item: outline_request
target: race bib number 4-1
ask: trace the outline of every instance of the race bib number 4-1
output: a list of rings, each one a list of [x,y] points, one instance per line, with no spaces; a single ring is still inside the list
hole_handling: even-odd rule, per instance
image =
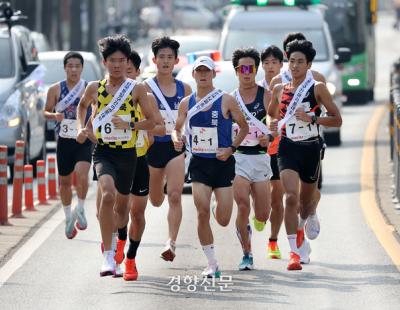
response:
[[[216,153],[218,148],[218,133],[217,128],[213,127],[212,128],[204,127],[192,127],[192,153]]]
[[[116,129],[111,121],[106,123],[101,127],[101,137],[104,142],[115,142],[119,141],[123,142],[128,141],[131,139],[132,135],[132,130],[130,129]],[[123,121],[128,122],[132,119],[130,115],[118,115]]]
[[[294,115],[286,122],[286,136],[294,141],[301,141],[318,136],[318,128],[316,124],[313,124],[299,120],[298,121]],[[311,116],[315,115],[315,112],[310,112],[309,103],[302,103],[301,107],[302,106],[307,114]]]
[[[173,120],[171,120],[168,114],[165,110],[160,110],[161,115],[164,120],[165,125],[166,129],[166,135],[171,135],[175,127],[175,124]],[[178,112],[177,110],[173,110],[171,111],[174,116],[175,120],[177,118]]]
[[[249,131],[245,138],[241,143],[240,146],[255,146],[259,144],[259,137],[263,134],[257,127],[249,125]],[[240,129],[238,125],[235,122],[232,127],[232,139],[234,139],[238,134]]]
[[[77,127],[77,120],[71,119],[63,119],[60,125],[60,127],[59,136],[63,138],[74,139],[76,139],[78,131]]]

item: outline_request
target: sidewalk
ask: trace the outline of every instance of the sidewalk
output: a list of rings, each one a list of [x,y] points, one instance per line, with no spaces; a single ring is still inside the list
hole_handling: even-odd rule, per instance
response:
[[[5,263],[24,242],[31,237],[40,226],[57,211],[60,206],[60,199],[55,200],[48,200],[48,205],[39,205],[35,204],[35,208],[38,211],[23,211],[24,218],[13,218],[9,217],[9,222],[12,226],[0,226],[0,267],[5,264]]]

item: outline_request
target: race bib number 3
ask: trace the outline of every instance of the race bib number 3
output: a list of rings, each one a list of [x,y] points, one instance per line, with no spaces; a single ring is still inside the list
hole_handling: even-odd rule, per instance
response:
[[[116,129],[111,121],[104,124],[101,129],[101,138],[102,138],[104,142],[115,142],[119,141],[124,142],[129,141],[132,137],[132,133],[131,129]],[[128,122],[132,119],[130,115],[119,115],[119,116],[123,121]]]
[[[216,153],[218,146],[218,133],[217,128],[197,127],[192,127],[192,153]]]
[[[255,146],[259,144],[259,138],[262,134],[262,133],[257,127],[253,126],[249,126],[249,131],[245,138],[240,145],[241,146]],[[232,127],[232,139],[234,139],[238,134],[240,129],[238,125],[235,122]]]
[[[169,117],[166,111],[164,110],[160,110],[160,112],[164,120],[164,121],[166,128],[166,135],[171,135],[173,130],[174,130],[175,126],[174,122]],[[172,112],[174,116],[175,120],[177,118],[178,112],[177,110],[172,110]]]
[[[77,120],[69,119],[63,119],[60,125],[60,127],[59,136],[63,138],[74,139],[76,139],[78,131],[77,128]]]

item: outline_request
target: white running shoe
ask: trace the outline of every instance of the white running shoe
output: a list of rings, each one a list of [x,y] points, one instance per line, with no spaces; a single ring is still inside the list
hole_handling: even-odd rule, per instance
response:
[[[220,272],[218,266],[216,264],[214,265],[209,264],[203,271],[201,275],[204,277],[211,278],[215,277],[216,278],[220,278]]]
[[[105,251],[103,255],[104,257],[103,264],[100,271],[100,275],[101,277],[105,276],[114,275],[115,269],[116,269],[114,257],[114,252],[112,251]]]
[[[66,217],[66,219],[65,234],[68,239],[72,239],[76,236],[77,232],[76,228],[75,227],[76,218],[74,212],[72,212],[70,216]]]
[[[317,238],[320,232],[320,223],[317,214],[313,214],[315,215],[310,215],[307,219],[307,221],[305,227],[305,231],[306,235],[309,240],[313,240]]]
[[[300,261],[301,264],[309,264],[310,262],[310,257],[311,249],[309,241],[305,238],[304,238],[303,242],[299,249]]]
[[[121,264],[115,264],[114,277],[122,277],[123,275],[123,271],[121,267]]]
[[[74,210],[75,215],[77,220],[77,224],[76,227],[80,230],[85,230],[87,227],[87,220],[85,216],[85,212],[83,208],[78,208],[77,206]]]

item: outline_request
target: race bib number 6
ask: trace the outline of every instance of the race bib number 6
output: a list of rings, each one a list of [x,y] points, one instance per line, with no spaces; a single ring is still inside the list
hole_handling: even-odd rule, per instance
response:
[[[218,146],[218,133],[217,128],[213,127],[214,128],[202,127],[192,127],[192,153],[216,153]]]
[[[59,136],[63,138],[72,139],[76,139],[78,131],[77,128],[77,120],[71,119],[63,119],[60,125],[60,127]]]
[[[119,141],[123,142],[128,141],[132,138],[132,133],[131,129],[116,129],[111,121],[104,124],[101,129],[101,136],[104,142],[114,142]],[[119,116],[123,121],[128,122],[132,119],[130,115],[119,115]]]

